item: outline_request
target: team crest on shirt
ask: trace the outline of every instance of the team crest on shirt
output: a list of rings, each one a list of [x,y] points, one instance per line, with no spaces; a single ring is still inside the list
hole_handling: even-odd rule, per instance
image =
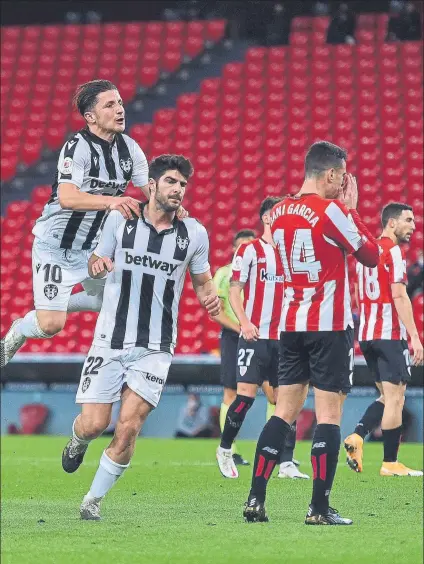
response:
[[[176,241],[178,246],[181,250],[185,250],[188,246],[190,241],[188,237],[185,237],[177,236]]]
[[[52,300],[57,296],[58,292],[58,288],[56,285],[52,284],[47,284],[44,288],[44,293],[46,297],[50,300]]]
[[[242,267],[242,257],[238,256],[234,258],[232,265],[232,270],[235,271],[241,271]]]
[[[129,173],[131,170],[133,165],[133,161],[131,157],[130,157],[126,160],[125,161],[122,157],[119,161],[120,166],[124,173]]]
[[[81,387],[82,393],[87,392],[85,391],[89,388],[91,381],[90,377],[86,377],[83,382]]]

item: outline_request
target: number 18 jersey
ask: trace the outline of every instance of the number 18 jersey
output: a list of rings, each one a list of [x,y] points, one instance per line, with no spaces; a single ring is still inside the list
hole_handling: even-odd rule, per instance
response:
[[[346,256],[360,248],[365,240],[346,206],[335,200],[327,200],[316,194],[302,194],[304,195],[285,198],[272,209],[271,216],[271,223],[273,238],[280,253],[284,271],[285,296],[279,326],[279,331],[339,331],[353,326]]]
[[[398,283],[407,283],[406,264],[401,248],[388,237],[383,237],[378,240],[380,251],[379,265],[374,268],[368,268],[358,263],[356,269],[358,280],[358,292],[360,312],[360,321],[358,341],[367,341],[384,339],[391,340],[408,339],[405,327],[398,316],[391,293],[391,284]]]

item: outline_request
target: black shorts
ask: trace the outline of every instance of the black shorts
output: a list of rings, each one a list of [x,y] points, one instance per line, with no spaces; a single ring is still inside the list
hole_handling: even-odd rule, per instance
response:
[[[220,343],[221,356],[220,379],[221,383],[225,388],[229,388],[235,390],[237,389],[237,379],[236,375],[237,367],[237,351],[239,336],[237,333],[228,329],[223,329],[221,334]]]
[[[353,329],[349,328],[343,331],[297,332],[282,332],[280,336],[280,358],[278,376],[278,385],[290,385],[309,381],[311,385],[318,389],[326,391],[348,393],[352,385],[354,356],[353,341]]]
[[[406,383],[410,382],[411,378],[410,361],[408,345],[405,340],[373,340],[371,341],[363,341],[359,343],[367,365],[376,382],[386,381],[395,384]]]
[[[240,336],[238,346],[237,369],[237,383],[243,383],[256,384],[260,387],[264,381],[269,381],[270,386],[278,387],[278,370],[279,348],[279,341],[270,339],[261,339],[252,342],[248,342]]]

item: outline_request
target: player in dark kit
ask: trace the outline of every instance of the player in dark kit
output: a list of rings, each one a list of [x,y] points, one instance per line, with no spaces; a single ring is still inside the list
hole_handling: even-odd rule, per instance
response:
[[[414,320],[411,302],[406,290],[407,281],[406,270],[406,263],[400,243],[408,243],[415,229],[414,215],[411,206],[399,203],[390,203],[383,209],[382,216],[383,233],[378,240],[381,251],[378,267],[367,268],[358,263],[357,268],[358,282],[356,286],[356,292],[360,313],[359,341],[361,349],[381,395],[367,410],[352,434],[345,439],[344,444],[347,454],[348,465],[357,472],[362,472],[363,443],[366,436],[381,423],[384,447],[384,458],[380,472],[380,476],[422,476],[424,472],[410,469],[396,460],[400,443],[402,430],[402,414],[406,386],[411,377],[407,334],[409,334],[414,352],[414,365],[421,365],[423,360],[423,349]]]
[[[280,198],[268,197],[260,205],[259,216],[264,228],[262,236],[239,246],[233,258],[230,286],[230,300],[232,308],[240,324],[241,333],[238,339],[237,364],[237,395],[228,410],[220,443],[216,455],[221,474],[227,478],[238,478],[238,472],[231,455],[231,447],[256,396],[258,387],[261,387],[271,404],[275,406],[278,384],[277,380],[279,349],[278,333],[279,315],[282,305],[284,283],[283,267],[277,250],[273,242],[270,225],[270,211]],[[309,479],[307,475],[300,472],[292,459],[296,440],[296,429],[294,424],[282,452],[279,478]]]
[[[312,498],[305,521],[309,525],[350,525],[353,521],[341,517],[329,504],[329,498],[336,471],[340,446],[340,422],[343,402],[350,388],[353,371],[353,326],[347,269],[347,254],[352,254],[366,266],[375,267],[378,261],[378,246],[361,222],[356,210],[358,198],[356,180],[346,172],[346,151],[328,142],[322,141],[312,145],[305,158],[305,180],[297,196],[284,198],[271,212],[271,228],[284,268],[285,295],[279,324],[280,340],[279,390],[275,414],[265,425],[257,444],[251,488],[243,513],[247,522],[269,521],[265,509],[266,487],[291,427],[302,409],[310,383],[314,388],[317,424],[312,442],[311,459],[313,470],[313,487]]]

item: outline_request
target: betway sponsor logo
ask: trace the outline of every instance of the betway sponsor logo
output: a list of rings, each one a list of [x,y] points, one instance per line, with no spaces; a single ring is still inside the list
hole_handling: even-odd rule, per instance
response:
[[[109,188],[121,190],[125,190],[126,186],[127,186],[128,182],[120,182],[110,181],[106,182],[97,180],[98,179],[91,179],[90,186],[90,188]]]
[[[133,256],[127,251],[125,254],[125,264],[133,264],[137,266],[150,267],[148,268],[159,270],[166,272],[169,276],[173,274],[176,269],[179,265],[155,259],[150,256],[146,255],[142,256]]]
[[[265,269],[262,268],[260,271],[260,278],[261,282],[266,282],[283,283],[284,281],[284,277],[283,275],[279,275],[271,274],[267,273]]]

